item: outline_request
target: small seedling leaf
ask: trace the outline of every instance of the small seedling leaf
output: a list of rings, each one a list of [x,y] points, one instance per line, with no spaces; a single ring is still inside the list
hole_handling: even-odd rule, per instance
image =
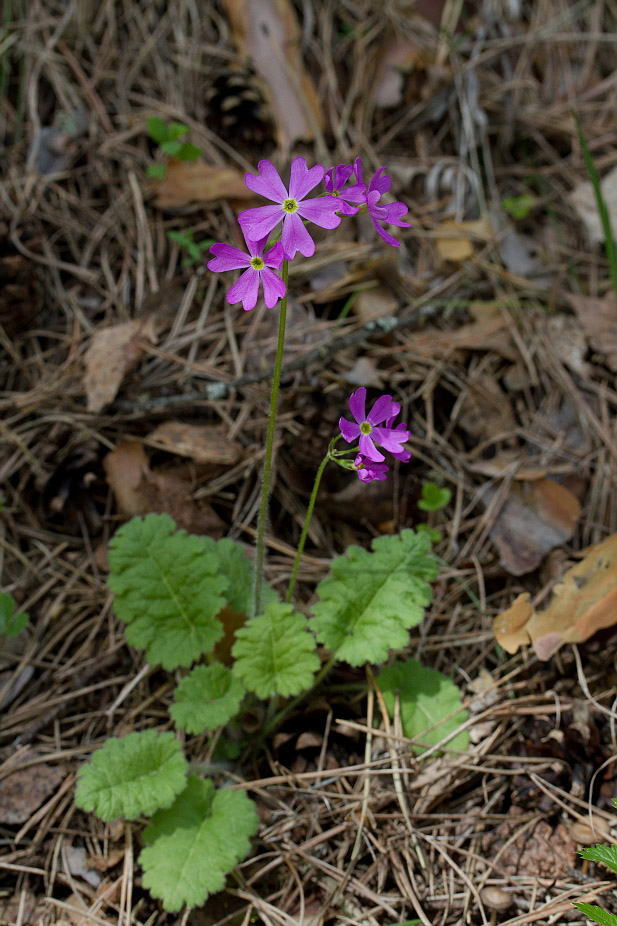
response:
[[[580,850],[580,855],[586,859],[604,864],[614,872],[617,873],[617,845],[597,845],[594,847],[590,847]]]
[[[16,603],[12,594],[5,592],[0,594],[0,636],[13,637],[17,636],[27,625],[29,620],[28,614],[24,612],[18,613]]]
[[[144,870],[143,883],[153,896],[161,899],[166,910],[173,913],[185,905],[201,906],[209,895],[222,889],[225,884],[225,877],[250,851],[250,837],[256,833],[259,821],[253,803],[243,791],[215,790],[211,781],[190,776],[186,788],[169,809],[158,811],[142,835],[147,846],[140,854],[140,862]]]
[[[151,665],[161,664],[166,670],[189,665],[205,653],[209,653],[223,634],[223,628],[216,616],[225,605],[226,579],[220,574],[217,557],[204,551],[201,538],[176,530],[173,520],[167,515],[148,514],[145,519],[135,518],[120,528],[110,543],[108,584],[115,597],[114,606],[117,616],[127,624],[126,634],[129,644],[146,650],[146,658]]]
[[[176,156],[180,160],[186,162],[194,162],[202,153],[200,148],[189,142],[183,142]]]
[[[379,537],[373,541],[371,552],[355,546],[349,547],[344,556],[333,559],[330,575],[316,588],[320,599],[312,608],[314,616],[309,624],[318,639],[340,659],[356,666],[367,662],[378,663],[385,661],[390,650],[403,648],[408,643],[408,630],[419,623],[433,595],[429,582],[437,576],[439,567],[431,552],[431,543],[427,534],[406,530],[397,536]]]
[[[158,180],[162,180],[166,178],[167,169],[165,164],[154,164],[149,166],[147,170],[147,174],[150,178]]]
[[[77,806],[88,812],[93,810],[102,820],[107,821],[121,817],[134,820],[142,814],[151,814],[160,808],[169,807],[186,785],[187,763],[182,753],[180,743],[171,732],[159,733],[153,729],[139,733],[132,733],[122,738],[109,738],[102,748],[94,752],[90,760],[79,768],[75,802]]]
[[[502,200],[502,205],[503,209],[516,220],[524,220],[535,207],[538,201],[536,197],[530,194],[524,194],[516,197],[508,197]]]
[[[617,926],[617,916],[606,911],[597,905],[593,905],[583,902],[572,903],[578,910],[586,915],[593,921],[603,926]]]
[[[170,714],[177,728],[185,729],[189,734],[199,734],[206,730],[215,730],[226,723],[236,715],[245,692],[245,688],[240,679],[232,675],[231,671],[219,662],[208,666],[196,666],[191,673],[178,684],[174,696],[175,701],[170,708]]]
[[[387,667],[378,675],[377,683],[383,695],[388,712],[393,718],[397,691],[400,703],[400,711],[404,735],[411,739],[418,740],[423,746],[413,747],[417,754],[422,754],[429,747],[439,742],[456,729],[467,719],[467,712],[461,708],[461,698],[459,689],[453,682],[439,671],[422,666],[415,658],[404,662],[398,661]],[[463,730],[448,742],[446,748],[465,751],[469,744],[469,733]]]
[[[236,633],[236,641],[232,651],[235,661],[233,668],[234,674],[242,679],[248,690],[254,692],[261,698],[267,698],[275,695],[292,696],[311,686],[313,676],[319,667],[319,659],[315,651],[315,641],[308,629],[308,622],[304,616],[293,611],[292,606],[278,602],[268,602],[263,614],[253,619]]]
[[[418,502],[418,508],[423,511],[435,511],[440,510],[447,506],[450,501],[452,494],[449,489],[440,487],[436,484],[432,482],[427,482],[422,485],[422,491],[421,498]]]
[[[148,132],[151,139],[160,145],[162,142],[166,141],[169,137],[167,125],[159,117],[149,117],[146,121]]]

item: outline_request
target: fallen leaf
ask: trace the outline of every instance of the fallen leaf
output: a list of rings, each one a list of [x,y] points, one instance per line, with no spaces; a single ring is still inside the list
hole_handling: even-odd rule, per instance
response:
[[[156,343],[156,332],[152,319],[141,318],[111,326],[95,332],[84,358],[85,367],[84,384],[87,400],[87,411],[98,412],[115,398],[125,375],[137,366],[143,354],[143,340]]]
[[[423,68],[428,64],[433,56],[429,57],[427,51],[419,42],[404,37],[389,42],[380,49],[380,63],[374,86],[374,101],[376,108],[390,108],[398,106],[402,103],[405,84],[405,76],[418,67]]]
[[[107,480],[115,496],[119,511],[126,517],[145,514],[150,512],[170,514],[177,526],[191,533],[201,534],[217,538],[223,536],[226,530],[224,523],[209,505],[203,502],[200,508],[193,499],[191,483],[176,476],[150,469],[149,462],[142,445],[138,441],[126,441],[120,443],[102,460]]]
[[[285,149],[290,149],[298,138],[310,142],[315,136],[315,129],[323,130],[323,117],[316,88],[304,67],[301,54],[301,29],[290,0],[225,0],[225,7],[233,38],[241,56],[250,57],[257,73],[265,82],[281,145]]]
[[[490,438],[497,434],[514,429],[515,425],[514,415],[508,398],[495,379],[489,374],[481,374],[476,376],[467,384],[462,399],[457,420],[464,431],[479,439]]]
[[[485,217],[478,220],[459,222],[452,220],[445,221],[439,228],[436,240],[437,252],[442,260],[460,263],[473,257],[475,252],[474,241],[485,243],[492,239],[494,233],[489,219]]]
[[[367,357],[363,356],[356,359],[352,368],[347,373],[341,374],[344,380],[352,385],[369,387],[382,388],[384,384],[383,379],[376,366],[375,361]]]
[[[393,296],[392,292],[384,286],[379,286],[370,290],[360,292],[352,305],[352,313],[358,317],[362,324],[366,324],[374,319],[395,314],[399,305],[399,300]]]
[[[562,580],[554,588],[551,603],[543,611],[535,611],[527,594],[520,595],[510,608],[500,614],[494,621],[493,630],[497,642],[512,655],[522,645],[531,643],[539,659],[546,662],[564,643],[584,642],[598,630],[617,624],[617,534],[613,534],[600,544],[588,548],[583,559],[565,573]]]
[[[527,452],[519,448],[502,450],[489,459],[482,459],[474,461],[468,464],[469,470],[492,478],[501,478],[511,475],[515,480],[524,481],[537,481],[549,475],[570,473],[572,469],[572,463],[568,461],[559,463],[548,462],[539,457],[530,456]]]
[[[567,298],[576,312],[590,346],[604,356],[607,364],[611,370],[617,371],[617,306],[614,293],[610,291],[603,299],[572,294],[567,294]]]
[[[83,847],[68,845],[63,847],[62,856],[62,860],[68,869],[66,873],[81,878],[95,888],[101,883],[102,877],[100,873],[88,865],[86,849]]]
[[[66,776],[66,772],[57,766],[42,763],[17,770],[0,781],[0,822],[9,825],[23,823],[29,819],[32,815],[57,788]]]
[[[202,463],[211,463],[232,466],[242,457],[243,448],[238,442],[230,441],[226,436],[224,429],[216,425],[192,425],[179,422],[169,421],[161,424],[143,440],[147,445]]]
[[[590,244],[596,244],[604,241],[604,232],[597,205],[595,193],[591,182],[583,181],[567,197],[584,226]],[[617,228],[617,166],[607,174],[601,181],[600,186],[603,198],[607,208],[613,229]]]
[[[244,173],[232,167],[216,167],[200,161],[191,162],[172,160],[168,163],[165,177],[160,180],[150,180],[149,188],[155,197],[155,204],[162,209],[179,209],[191,205],[207,204],[220,199],[250,200],[255,195],[245,186]]]
[[[491,303],[486,303],[486,313],[480,314],[477,304],[471,304],[470,311],[475,320],[450,331],[429,328],[414,332],[413,339],[407,349],[424,357],[437,357],[442,358],[445,354],[458,349],[466,349],[487,351],[492,350],[509,360],[514,361],[520,356],[507,328],[507,322],[500,310]]]
[[[491,538],[499,550],[501,564],[511,575],[523,575],[538,567],[546,553],[572,537],[580,515],[580,503],[573,493],[552,479],[541,479],[533,482],[515,483],[511,485],[507,499],[500,511],[490,531]],[[492,488],[484,493],[483,503],[488,506],[498,490]]]

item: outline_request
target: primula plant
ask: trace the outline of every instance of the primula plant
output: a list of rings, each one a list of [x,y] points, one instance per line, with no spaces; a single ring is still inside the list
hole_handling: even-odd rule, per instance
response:
[[[591,861],[599,862],[609,868],[612,872],[617,873],[617,845],[597,845],[578,851],[582,858]],[[617,916],[596,905],[581,901],[573,904],[578,910],[588,916],[591,920],[604,926],[617,926]],[[617,806],[617,799],[612,802]]]
[[[333,230],[344,217],[367,211],[380,237],[389,244],[399,244],[383,227],[384,223],[407,227],[404,204],[380,204],[391,183],[380,168],[366,188],[359,160],[326,171],[321,164],[309,169],[303,158],[295,158],[288,188],[268,160],[259,163],[259,175],[247,174],[247,186],[273,203],[245,211],[238,217],[247,251],[225,243],[212,244],[209,267],[213,272],[243,271],[227,292],[227,302],[252,310],[262,289],[268,309],[280,303],[280,320],[254,562],[236,541],[187,535],[166,515],[150,514],[121,526],[110,543],[108,582],[117,616],[124,624],[128,643],[143,651],[148,664],[176,673],[177,683],[170,711],[171,724],[179,733],[198,736],[210,730],[217,737],[242,714],[244,705],[265,701],[262,742],[313,687],[319,684],[337,661],[353,666],[386,664],[391,653],[407,647],[410,630],[422,620],[439,567],[428,534],[410,530],[374,539],[370,551],[353,545],[331,563],[329,573],[319,584],[307,617],[293,601],[295,582],[322,475],[328,463],[337,464],[364,483],[387,478],[391,464],[408,462],[410,430],[399,418],[402,406],[386,393],[368,405],[364,386],[353,392],[317,472],[285,599],[264,580],[265,531],[278,391],[284,344],[288,262],[299,254],[312,256],[316,246],[304,222]],[[189,767],[178,735],[147,730],[108,740],[79,771],[75,803],[103,819],[152,817],[143,834],[143,884],[173,913],[184,904],[198,905],[224,886],[226,875],[248,854],[258,827],[257,812],[245,786],[218,784]],[[391,715],[399,705],[404,732],[418,756],[428,749],[465,749],[468,742],[458,688],[449,679],[411,659],[386,665],[376,680]],[[229,625],[229,614],[244,619],[234,635]],[[311,195],[325,177],[325,193]],[[218,657],[231,645],[231,658]]]

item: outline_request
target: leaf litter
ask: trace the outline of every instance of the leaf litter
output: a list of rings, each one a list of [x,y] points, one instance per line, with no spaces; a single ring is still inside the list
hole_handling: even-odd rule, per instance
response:
[[[18,648],[0,649],[1,685],[12,694],[0,715],[0,784],[20,775],[25,790],[39,765],[58,774],[40,805],[24,807],[20,821],[3,823],[0,865],[1,914],[8,922],[178,922],[162,914],[141,888],[136,831],[120,823],[103,828],[73,806],[69,774],[108,736],[158,728],[172,697],[168,675],[148,673],[124,642],[110,605],[101,550],[132,510],[162,511],[212,537],[231,533],[250,545],[268,404],[267,386],[241,377],[267,370],[276,334],[225,308],[216,282],[183,266],[166,238],[168,229],[226,241],[246,169],[254,170],[263,150],[230,121],[224,139],[216,134],[224,105],[250,111],[252,91],[215,99],[208,91],[224,64],[239,74],[251,57],[277,122],[268,153],[283,170],[291,153],[343,162],[358,154],[392,167],[396,197],[409,203],[414,222],[394,260],[359,225],[328,238],[292,281],[298,316],[281,401],[267,578],[284,589],[315,471],[349,390],[346,377],[377,384],[400,400],[412,432],[413,465],[374,497],[327,474],[300,573],[301,598],[308,601],[334,555],[425,519],[416,505],[428,480],[453,491],[447,510],[429,513],[445,563],[426,621],[410,632],[410,653],[449,675],[470,703],[470,746],[460,755],[414,754],[396,720],[368,714],[363,673],[343,668],[286,719],[270,763],[236,769],[259,802],[261,831],[233,886],[187,919],[213,926],[232,914],[281,922],[310,913],[321,922],[489,922],[482,900],[484,885],[505,887],[513,901],[502,922],[583,922],[570,903],[581,896],[608,904],[613,886],[593,865],[586,881],[564,826],[593,810],[611,823],[613,691],[612,562],[595,599],[599,558],[568,579],[586,548],[601,549],[617,532],[614,300],[590,191],[583,209],[568,195],[588,182],[570,110],[577,107],[611,207],[612,152],[606,127],[613,53],[598,36],[615,32],[612,10],[603,4],[516,6],[474,18],[462,5],[439,5],[439,23],[403,16],[400,5],[256,4],[260,22],[279,14],[288,31],[241,31],[228,12],[208,6],[196,23],[190,3],[176,0],[163,11],[143,5],[105,6],[84,33],[78,10],[31,6],[13,23],[0,147],[7,168],[0,210],[2,389],[0,489],[1,584],[32,617]],[[146,117],[187,123],[203,160],[170,172],[170,201],[150,194]],[[62,113],[83,113],[84,130],[51,140],[62,160],[26,174],[28,146]],[[525,594],[540,625],[510,654],[497,647],[491,626]],[[173,285],[169,314],[149,335],[146,318]],[[84,847],[105,877],[97,889],[79,870]],[[192,760],[211,761],[216,742],[188,745]],[[242,381],[224,399],[208,397],[203,387]],[[514,500],[519,507],[496,542],[495,525]],[[246,712],[241,735],[254,736],[262,719]],[[16,796],[2,803],[6,813],[20,813]],[[238,613],[225,618],[230,630],[243,622]],[[378,327],[381,312],[396,325]]]

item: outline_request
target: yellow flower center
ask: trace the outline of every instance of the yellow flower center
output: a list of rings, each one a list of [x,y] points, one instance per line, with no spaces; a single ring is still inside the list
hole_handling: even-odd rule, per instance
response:
[[[294,213],[297,210],[298,206],[297,202],[291,198],[284,201],[283,206],[284,211],[290,214]]]
[[[372,429],[371,425],[367,420],[360,425],[360,430],[363,435],[367,435],[371,433]]]
[[[251,259],[251,265],[255,270],[259,271],[263,269],[265,265],[263,260],[260,256],[256,256]]]

